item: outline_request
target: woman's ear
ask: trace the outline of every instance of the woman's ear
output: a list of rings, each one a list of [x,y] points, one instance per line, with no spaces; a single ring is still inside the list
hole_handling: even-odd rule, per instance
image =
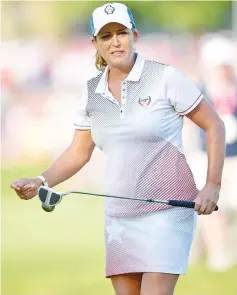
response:
[[[136,29],[135,31],[134,29],[133,34],[134,43],[137,42],[139,35],[138,31]]]
[[[97,43],[96,39],[94,38],[92,38],[91,41],[94,46],[96,50],[98,50]]]

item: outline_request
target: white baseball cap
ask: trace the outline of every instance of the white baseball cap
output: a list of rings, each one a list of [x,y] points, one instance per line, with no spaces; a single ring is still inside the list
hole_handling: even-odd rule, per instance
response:
[[[91,31],[92,35],[95,36],[98,34],[102,27],[103,27],[107,24],[112,22],[119,23],[130,29],[134,28],[135,29],[136,28],[135,24],[134,19],[130,10],[127,6],[121,3],[108,3],[95,9],[92,14],[90,21]]]

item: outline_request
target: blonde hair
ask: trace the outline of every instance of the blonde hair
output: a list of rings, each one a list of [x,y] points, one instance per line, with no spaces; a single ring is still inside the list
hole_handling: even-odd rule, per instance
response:
[[[101,55],[97,49],[96,56],[95,65],[98,70],[100,71],[104,71],[107,65],[106,61],[104,59]]]

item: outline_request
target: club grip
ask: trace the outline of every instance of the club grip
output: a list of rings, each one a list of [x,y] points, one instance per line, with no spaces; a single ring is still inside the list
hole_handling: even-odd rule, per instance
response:
[[[194,208],[195,206],[195,202],[187,201],[173,200],[169,200],[169,203],[168,204],[172,206],[183,207],[190,208]],[[218,207],[217,204],[214,210],[214,211],[218,211]]]

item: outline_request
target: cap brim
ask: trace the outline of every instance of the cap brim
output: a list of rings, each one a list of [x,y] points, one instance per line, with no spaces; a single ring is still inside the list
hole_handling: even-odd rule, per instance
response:
[[[101,29],[106,25],[110,23],[118,23],[123,25],[129,29],[132,29],[132,24],[129,22],[125,22],[124,20],[124,22],[119,19],[112,19],[114,20],[103,22],[105,23],[101,23],[101,24],[95,31],[93,35],[93,36],[97,36]]]

